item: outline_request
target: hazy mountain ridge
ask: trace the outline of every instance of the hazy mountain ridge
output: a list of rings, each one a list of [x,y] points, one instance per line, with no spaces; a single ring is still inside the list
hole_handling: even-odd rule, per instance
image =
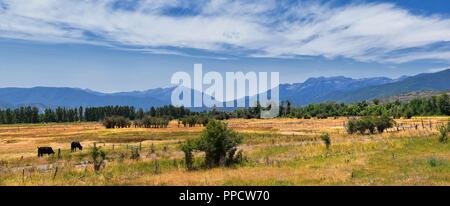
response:
[[[65,88],[43,87],[35,87],[33,88],[4,88],[0,89],[0,99],[5,102],[15,106],[23,105],[38,104],[46,105],[48,107],[53,107],[62,106],[66,107],[91,106],[118,105],[127,105],[139,107],[146,107],[150,104],[157,106],[167,103],[152,97],[142,97],[126,96],[126,99],[122,96],[118,96],[96,92],[93,92],[75,88]]]
[[[350,93],[342,93],[338,95],[336,99],[338,99],[343,102],[353,102],[368,99],[378,98],[396,95],[416,91],[444,91],[450,89],[450,69],[434,73],[425,73],[410,77],[404,79],[400,81],[391,83],[368,87],[357,90]]]
[[[304,83],[282,84],[279,87],[281,100],[289,100],[296,105],[303,105],[327,101],[348,102],[352,102],[376,98],[392,96],[415,91],[445,91],[450,90],[450,69],[434,73],[425,73],[414,76],[395,79],[383,77],[356,79],[341,76],[309,78]],[[119,105],[124,105],[133,106],[139,108],[148,108],[152,106],[158,106],[170,104],[171,100],[171,93],[175,87],[161,88],[152,89],[144,91],[121,92],[115,93],[103,93],[85,89],[61,87],[36,87],[32,88],[0,88],[0,108],[8,108],[29,105],[39,105],[39,108],[61,106],[65,107]],[[194,93],[199,91],[192,90]]]
[[[288,100],[292,101],[295,105],[303,105],[311,103],[315,103],[329,100],[329,95],[335,92],[347,92],[370,86],[379,85],[389,83],[396,82],[396,80],[384,77],[379,77],[359,79],[354,79],[346,77],[340,76],[335,77],[326,77],[310,78],[303,83],[289,84],[281,84],[279,88],[280,90],[280,98],[283,100]]]

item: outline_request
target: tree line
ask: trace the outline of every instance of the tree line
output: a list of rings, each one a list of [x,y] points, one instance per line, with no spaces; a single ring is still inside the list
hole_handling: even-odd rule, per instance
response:
[[[374,99],[370,101],[362,101],[355,103],[349,103],[327,102],[312,104],[299,107],[294,105],[288,100],[280,102],[279,117],[301,118],[306,119],[313,118],[317,118],[321,119],[330,117],[353,116],[390,116],[396,118],[410,118],[413,116],[429,116],[450,115],[450,98],[446,93],[441,95],[426,97],[418,97],[406,102],[402,102],[397,100],[393,102],[382,103],[379,99]],[[247,118],[245,119],[259,118],[261,110],[264,109],[257,101],[256,106],[249,108],[240,108],[231,113],[228,113],[229,118]]]
[[[292,107],[289,101],[282,102],[280,108],[280,116],[286,117],[305,118],[307,119],[312,117],[321,118],[344,116],[390,116],[396,118],[410,118],[413,116],[429,116],[450,115],[450,97],[446,94],[429,97],[419,97],[407,102],[393,101],[395,102],[382,103],[377,99],[370,101],[363,101],[356,103],[349,104],[332,102],[313,104],[303,107]]]
[[[89,122],[102,121],[109,117],[118,116],[131,120],[141,120],[148,116],[151,117],[159,117],[167,119],[181,118],[195,113],[183,107],[175,107],[171,105],[159,107],[152,107],[146,111],[143,109],[136,109],[131,106],[114,106],[90,107],[82,108],[84,107],[72,108],[58,107],[54,109],[48,108],[41,111],[36,107],[27,106],[13,109],[9,108],[5,109],[0,109],[0,124],[36,123],[68,122],[80,122],[84,121]]]
[[[141,119],[137,119],[133,121],[123,116],[110,116],[112,117],[107,117],[102,121],[104,126],[107,128],[128,128],[132,127],[139,128],[167,128],[171,119],[169,116],[159,117],[145,116]],[[187,127],[206,126],[213,118],[210,117],[204,114],[198,115],[191,115],[178,119],[178,127]]]
[[[33,123],[68,122],[72,122],[85,121],[89,122],[98,121],[103,121],[108,117],[118,116],[123,117],[131,121],[141,121],[136,126],[143,127],[164,127],[167,120],[178,119],[183,126],[187,126],[206,125],[212,119],[222,120],[232,118],[259,118],[262,107],[257,102],[255,107],[237,109],[233,111],[219,111],[215,108],[208,111],[199,112],[195,112],[183,107],[177,107],[170,105],[159,107],[152,107],[147,110],[141,108],[137,109],[130,106],[115,106],[66,108],[62,107],[58,107],[54,109],[47,108],[41,111],[36,107],[29,106],[12,109],[0,109],[0,124]],[[386,103],[382,103],[376,99],[369,101],[363,101],[349,104],[332,102],[313,104],[301,107],[294,106],[288,101],[281,101],[279,117],[304,118],[323,118],[345,116],[387,116],[395,118],[409,118],[413,116],[425,116],[450,115],[450,97],[446,94],[436,96],[416,98],[408,102],[402,102],[398,101]]]

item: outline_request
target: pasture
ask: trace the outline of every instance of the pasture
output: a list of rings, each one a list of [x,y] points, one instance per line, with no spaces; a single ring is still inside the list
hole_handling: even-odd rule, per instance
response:
[[[199,135],[203,127],[183,127],[178,125],[177,121],[172,121],[168,128],[138,128],[106,129],[99,123],[89,123],[0,125],[0,185],[450,185],[450,143],[444,144],[438,141],[437,125],[449,122],[450,117],[419,117],[410,119],[396,119],[398,126],[382,134],[364,135],[355,134],[349,135],[345,129],[346,118],[328,119],[236,119],[228,120],[228,126],[243,135],[244,143],[238,148],[243,150],[246,162],[231,168],[197,169],[193,171],[186,170],[180,145],[184,141]],[[106,152],[106,164],[100,172],[94,172],[90,153],[94,143]],[[37,147],[50,146],[55,150],[55,154],[38,158]],[[319,136],[324,132],[330,133],[331,146],[328,151]],[[70,143],[78,140],[83,146],[83,151],[71,152]],[[202,153],[195,153],[195,164],[200,165]],[[138,151],[138,157],[133,156],[133,151]]]

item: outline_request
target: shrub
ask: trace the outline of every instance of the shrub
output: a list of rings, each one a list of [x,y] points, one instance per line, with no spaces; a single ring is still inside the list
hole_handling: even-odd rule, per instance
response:
[[[205,152],[205,164],[207,167],[224,166],[229,166],[242,161],[243,158],[242,151],[236,153],[237,147],[242,141],[242,137],[237,133],[231,129],[228,128],[226,123],[221,122],[216,120],[212,120],[207,124],[206,128],[198,139],[194,139],[186,141],[181,147],[181,148],[185,155],[186,166],[188,170],[192,169],[193,157],[192,152],[196,150],[196,151],[200,151]]]
[[[184,152],[185,158],[185,163],[188,170],[192,170],[193,168],[193,154],[192,154],[195,148],[196,148],[196,144],[194,140],[188,140],[181,146],[181,150]]]
[[[183,125],[186,127],[187,126],[191,127],[195,127],[198,122],[199,121],[197,116],[189,116],[187,117],[186,117],[181,120]]]
[[[347,133],[352,134],[356,132],[357,132],[357,122],[359,122],[355,119],[350,119],[347,124],[346,126],[347,132]]]
[[[131,150],[131,154],[130,158],[133,159],[139,159],[140,157],[139,148],[137,147],[132,147]]]
[[[437,128],[439,132],[439,141],[440,143],[444,143],[445,144],[448,140],[448,134],[449,130],[448,126],[441,125]]]
[[[91,156],[93,160],[94,167],[94,171],[96,172],[100,171],[100,170],[104,165],[104,161],[106,158],[106,153],[104,151],[97,147],[95,143],[94,142],[94,146],[91,151]]]
[[[197,146],[197,150],[205,152],[205,162],[208,167],[220,166],[224,166],[227,161],[225,157],[230,156],[229,153],[236,149],[236,148],[243,140],[241,136],[233,130],[228,128],[226,123],[218,121],[210,121],[203,132],[198,141]]]
[[[192,116],[188,116],[181,119],[181,121],[184,127],[188,126],[190,127],[194,127],[198,125],[201,125],[206,126],[212,118],[209,117],[205,115],[190,115]]]
[[[320,136],[325,145],[327,150],[329,150],[329,149],[331,145],[331,139],[329,134],[328,133],[324,133]]]
[[[394,126],[394,120],[391,118],[387,116],[383,115],[383,116],[376,118],[374,118],[374,124],[377,129],[377,130],[379,133],[383,133],[387,128],[390,128]]]
[[[438,163],[438,160],[437,159],[433,157],[434,158],[429,158],[427,161],[430,166],[432,167],[436,167]]]
[[[363,117],[360,122],[359,126],[358,127],[360,133],[363,134],[368,130],[370,134],[373,134],[375,132],[375,128],[374,119],[370,117]]]
[[[427,161],[428,165],[432,167],[445,166],[448,164],[446,160],[444,159],[438,158],[433,156],[428,158],[427,157]]]
[[[347,131],[350,135],[351,134],[358,132],[362,134],[365,134],[368,129],[370,133],[373,133],[375,129],[375,127],[370,117],[362,117],[364,118],[356,119],[350,119],[347,125]]]
[[[135,127],[152,128],[167,128],[171,119],[167,118],[146,116],[141,120],[135,122]]]
[[[103,120],[103,124],[107,129],[116,128],[127,128],[131,126],[131,123],[129,119],[122,116],[110,116],[112,117],[107,117]]]
[[[347,126],[347,131],[350,135],[351,134],[358,132],[361,134],[365,134],[368,130],[370,134],[376,133],[374,132],[377,131],[382,134],[387,128],[389,128],[393,127],[395,122],[394,121],[391,117],[385,116],[377,117],[373,117],[367,116],[369,117],[363,117],[359,119],[352,119],[348,121]]]

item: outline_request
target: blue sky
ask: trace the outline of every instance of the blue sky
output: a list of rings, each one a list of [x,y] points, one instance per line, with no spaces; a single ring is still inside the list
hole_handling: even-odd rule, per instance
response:
[[[281,83],[301,82],[310,77],[340,75],[357,78],[380,76],[395,77],[439,70],[450,67],[450,7],[446,0],[435,0],[421,1],[417,0],[377,1],[372,0],[340,1],[276,1],[272,0],[254,1],[201,0],[195,1],[161,0],[95,0],[90,1],[62,0],[0,0],[0,87],[60,86],[86,88],[104,92],[128,91],[170,86],[170,76],[177,71],[193,71],[193,63],[202,63],[205,71],[279,71]]]

